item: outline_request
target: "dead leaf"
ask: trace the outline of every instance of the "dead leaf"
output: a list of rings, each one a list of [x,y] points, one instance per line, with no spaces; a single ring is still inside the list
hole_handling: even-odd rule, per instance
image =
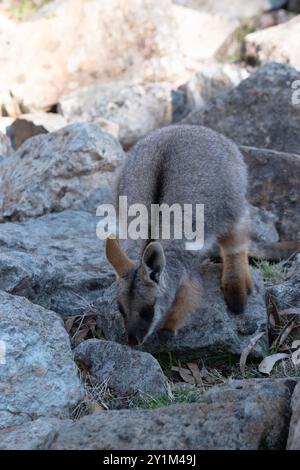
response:
[[[84,328],[75,334],[73,338],[75,344],[77,345],[88,336],[90,329],[90,328],[86,327],[88,328]]]
[[[282,331],[278,339],[278,346],[281,346],[286,340],[296,325],[294,320],[291,320]]]
[[[240,359],[239,364],[242,375],[245,375],[245,368],[248,356],[251,351],[255,346],[258,341],[258,340],[266,333],[262,332],[253,337],[250,341],[250,343],[244,348],[240,357]]]
[[[92,399],[89,403],[89,408],[91,413],[97,413],[103,411],[104,411],[103,405],[102,407],[97,401],[93,400]]]
[[[292,361],[293,364],[295,365],[299,365],[300,363],[300,348],[298,349],[292,353],[291,357]],[[300,341],[297,342],[300,343]]]
[[[187,363],[188,368],[190,369],[195,380],[198,385],[203,385],[203,383],[200,371],[198,365],[194,363]]]
[[[270,375],[271,372],[276,362],[280,360],[286,359],[290,357],[290,355],[286,353],[278,353],[265,357],[261,363],[260,363],[258,368],[259,372],[269,375]]]
[[[180,377],[187,383],[192,384],[190,385],[195,385],[196,382],[194,377],[192,376],[190,371],[187,369],[180,368],[179,373]],[[187,371],[189,372],[186,372]]]
[[[65,328],[68,333],[70,333],[71,330],[73,326],[76,319],[76,317],[72,316],[74,317],[71,317],[67,318],[67,319],[64,324]]]

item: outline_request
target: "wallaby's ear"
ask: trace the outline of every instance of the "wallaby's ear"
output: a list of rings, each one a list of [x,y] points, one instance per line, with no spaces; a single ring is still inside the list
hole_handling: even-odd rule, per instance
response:
[[[108,261],[114,269],[117,275],[121,277],[125,276],[128,272],[134,268],[134,264],[122,250],[114,234],[110,234],[106,240],[105,247],[105,251],[106,257]]]
[[[165,266],[166,262],[164,252],[162,247],[159,242],[155,241],[148,244],[145,249],[142,256],[142,264],[144,272],[146,279],[159,283],[160,278]]]

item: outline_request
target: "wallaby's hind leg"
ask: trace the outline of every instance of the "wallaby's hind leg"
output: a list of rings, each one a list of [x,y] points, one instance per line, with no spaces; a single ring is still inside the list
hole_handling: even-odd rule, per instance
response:
[[[247,228],[240,225],[237,229],[232,232],[218,241],[223,261],[222,286],[225,300],[230,310],[237,314],[243,313],[247,300],[248,295],[251,291],[252,287],[252,280],[248,262],[248,232]]]

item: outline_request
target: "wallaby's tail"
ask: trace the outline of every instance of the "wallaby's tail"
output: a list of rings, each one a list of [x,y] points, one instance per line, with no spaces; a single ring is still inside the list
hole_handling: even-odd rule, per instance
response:
[[[275,261],[286,260],[293,257],[300,252],[300,241],[287,241],[283,242],[279,242],[270,244],[264,244],[258,245],[253,253],[249,249],[249,256],[258,259],[266,259],[271,261]]]

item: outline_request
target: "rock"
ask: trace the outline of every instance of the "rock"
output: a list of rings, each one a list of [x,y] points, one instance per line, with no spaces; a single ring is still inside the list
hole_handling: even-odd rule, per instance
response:
[[[296,260],[293,264],[293,267],[290,275],[288,279],[284,282],[279,283],[268,288],[267,292],[271,297],[276,306],[278,311],[290,308],[300,308],[300,258],[299,254]]]
[[[113,80],[130,80],[159,82],[166,80],[178,85],[186,80],[191,71],[195,71],[200,60],[204,58],[211,58],[225,46],[231,38],[238,24],[237,20],[213,15],[206,12],[197,12],[172,4],[171,0],[162,0],[158,3],[154,0],[112,0],[108,2],[104,0],[72,0],[72,6],[68,0],[55,0],[47,4],[37,13],[24,22],[17,22],[8,18],[0,11],[0,63],[5,65],[5,72],[0,79],[0,105],[7,102],[7,96],[13,95],[16,102],[7,114],[15,116],[22,112],[51,109],[59,100],[61,96],[81,86],[88,85],[96,81],[103,83]],[[16,67],[16,56],[19,62]]]
[[[153,0],[127,0],[126,5],[120,0],[92,0],[88,2],[74,0],[71,5],[68,0],[57,0],[48,4],[26,22],[18,23],[3,16],[0,17],[1,29],[0,43],[1,47],[0,62],[6,64],[5,80],[0,81],[2,93],[9,87],[14,96],[31,110],[44,109],[56,103],[61,95],[79,85],[85,85],[97,80],[104,82],[116,78],[134,78],[160,80],[171,77],[184,70],[178,54],[175,25],[170,0],[163,0],[158,4]],[[18,68],[15,64],[16,55],[18,59]],[[33,57],[35,65],[34,70],[32,66]]]
[[[139,139],[149,132],[154,129],[171,123],[172,119],[172,101],[171,86],[166,83],[160,83],[156,84],[148,83],[133,83],[129,81],[117,81],[106,84],[95,84],[81,88],[68,95],[61,97],[59,105],[59,112],[70,122],[77,120],[92,120],[100,118],[116,123],[119,127],[119,138],[123,146],[127,148],[135,143]]]
[[[25,424],[5,430],[0,430],[0,450],[40,450],[47,449],[53,440],[56,432],[62,423],[62,421],[56,418],[40,418],[33,421],[27,422]]]
[[[17,118],[28,121],[38,126],[42,126],[49,132],[53,132],[67,126],[67,120],[61,115],[57,113],[43,112],[37,112],[33,113],[20,114]],[[16,118],[10,117],[0,117],[0,132],[6,133],[8,127],[12,125]]]
[[[89,308],[91,302],[97,298],[104,287],[110,285],[114,277],[104,257],[103,242],[96,237],[96,226],[99,221],[94,215],[83,211],[74,211],[70,210],[55,214],[50,214],[21,223],[10,223],[0,224],[0,289],[29,298],[33,302],[55,311],[64,316],[81,314]]]
[[[197,70],[199,63],[206,60],[223,58],[227,50],[234,40],[234,34],[239,26],[239,21],[235,18],[222,16],[217,13],[212,14],[205,11],[197,11],[178,5],[173,5],[173,12],[176,23],[176,33],[179,45],[179,49],[182,54],[184,63],[189,64],[190,70]]]
[[[146,393],[152,395],[156,395],[163,394],[166,390],[166,378],[163,373],[160,366],[154,357],[147,353],[135,350],[129,347],[114,342],[95,339],[91,339],[83,342],[76,347],[75,352],[75,359],[79,365],[84,365],[84,369],[96,378],[99,383],[106,383],[110,390],[117,394],[117,396],[134,395],[138,393]]]
[[[263,29],[271,27],[285,22],[290,20],[291,19],[295,16],[294,13],[292,13],[284,9],[281,9],[277,10],[273,10],[269,12],[265,13],[258,19],[258,23],[256,29]]]
[[[257,207],[251,206],[251,238],[250,255],[253,256],[260,252],[260,247],[265,244],[270,244],[278,242],[279,236],[275,226],[274,222],[277,218],[272,213],[265,210]]]
[[[274,218],[276,228],[281,239],[286,240],[299,240],[300,236],[300,214],[298,209],[300,202],[300,155],[295,155],[269,150],[253,148],[242,146],[241,150],[248,168],[249,183],[248,198],[251,204],[264,209],[272,213]]]
[[[255,284],[253,291],[249,299],[245,314],[239,316],[232,314],[226,307],[220,285],[220,270],[218,265],[208,264],[202,266],[203,294],[202,304],[198,311],[189,318],[183,328],[174,336],[167,332],[156,333],[142,346],[143,350],[153,353],[163,353],[172,352],[184,360],[196,358],[206,355],[212,355],[217,352],[223,354],[240,355],[244,347],[248,345],[251,338],[259,332],[264,332],[265,334],[252,351],[253,357],[260,357],[266,353],[268,346],[265,303],[263,283],[258,270],[252,270]],[[98,326],[107,340],[124,341],[124,329],[120,330],[121,318],[116,301],[116,285],[113,283],[108,294],[101,294],[95,305]]]
[[[26,140],[34,136],[42,134],[46,134],[48,131],[43,127],[45,126],[36,125],[32,122],[28,121],[24,119],[17,118],[7,129],[7,133],[15,150],[19,148]]]
[[[68,417],[70,408],[76,405],[82,396],[82,390],[73,360],[68,336],[58,315],[37,305],[33,304],[23,297],[13,296],[2,291],[0,291],[0,338],[6,345],[5,363],[0,365],[0,390],[1,394],[0,415],[0,429],[19,424],[40,417]]]
[[[289,11],[297,13],[300,13],[300,1],[298,0],[289,0],[288,3],[287,7]]]
[[[292,398],[292,417],[291,419],[289,433],[287,446],[287,450],[300,450],[300,383],[298,383],[295,388]]]
[[[37,136],[25,142],[14,155],[4,161],[0,178],[0,221],[7,220],[23,220],[29,217],[36,217],[48,212],[59,211],[68,208],[76,209],[82,207],[92,193],[102,187],[109,185],[112,172],[123,158],[124,154],[120,145],[111,135],[103,131],[96,124],[88,123],[76,123],[56,132]]]
[[[300,59],[298,51],[294,46],[294,44],[299,44],[300,40],[300,17],[296,16],[288,21],[278,25],[265,29],[248,34],[245,38],[243,48],[243,57],[245,60],[253,65],[260,65],[271,62],[287,63],[299,70],[300,68]]]
[[[260,68],[248,78],[242,81],[237,87],[211,99],[203,110],[191,112],[183,121],[184,123],[203,125],[223,133],[237,143],[242,145],[258,147],[299,154],[300,142],[300,118],[299,105],[293,104],[291,87],[293,82],[300,79],[300,73],[286,64],[266,64]]]
[[[257,16],[267,11],[285,6],[286,0],[253,0],[250,2],[246,2],[243,0],[234,0],[229,2],[222,0],[173,0],[174,3],[182,5],[188,8],[192,8],[198,10],[227,17],[234,18],[243,19],[243,20]]]
[[[284,449],[286,441],[290,416],[290,398],[296,381],[285,379],[250,379],[242,381],[233,381],[221,386],[216,386],[204,394],[198,403],[174,405],[153,410],[121,410],[107,411],[84,417],[74,422],[67,420],[60,421],[52,419],[47,421],[40,419],[1,434],[1,449],[27,449],[106,450],[141,450],[233,450]]]
[[[9,138],[4,134],[0,131],[0,158],[9,155],[13,151]]]
[[[204,107],[208,100],[212,97],[217,95],[222,92],[233,88],[238,85],[241,81],[249,76],[249,74],[245,68],[241,68],[239,65],[226,63],[225,64],[219,63],[214,63],[202,67],[186,84],[180,87],[180,90],[186,94],[187,110],[190,111],[198,110]]]

